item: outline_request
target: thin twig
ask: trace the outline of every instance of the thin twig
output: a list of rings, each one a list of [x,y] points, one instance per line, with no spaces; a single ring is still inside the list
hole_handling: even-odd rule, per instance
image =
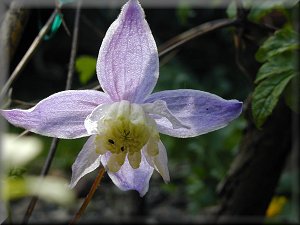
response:
[[[178,54],[179,50],[176,50],[172,51],[160,60],[159,67],[162,67],[170,61]]]
[[[99,85],[96,86],[91,89],[96,90],[101,90],[101,86]]]
[[[80,10],[81,4],[79,0],[76,11],[76,16],[74,24],[74,30],[72,42],[72,47],[69,66],[69,70],[65,89],[67,90],[70,89],[72,84],[73,68],[71,65],[74,66],[74,62],[77,50],[77,43],[73,43],[78,41],[78,34],[79,28],[78,30],[79,20]],[[53,137],[51,146],[45,163],[41,173],[41,178],[45,177],[48,173],[53,160],[54,156],[56,152],[59,139],[58,138],[54,138]],[[34,196],[31,200],[23,219],[23,224],[28,224],[29,219],[33,211],[38,200],[38,196]]]
[[[233,37],[234,38],[235,54],[235,61],[238,67],[247,78],[250,84],[254,83],[250,73],[244,65],[242,61],[242,55],[243,43],[244,45],[243,39],[245,36],[245,28],[248,21],[247,18],[249,11],[244,8],[241,0],[236,0],[236,4],[237,18],[241,23],[241,27],[240,25],[235,31],[235,33]]]
[[[176,36],[163,44],[159,47],[159,57],[160,57],[189,41],[197,37],[208,33],[219,29],[231,26],[238,25],[238,20],[228,19],[221,19],[217,20],[204,23]]]
[[[57,147],[59,140],[58,138],[53,138],[52,141],[46,161],[40,175],[42,178],[46,176],[48,173],[53,160],[54,156],[56,152]],[[38,200],[38,196],[34,196],[31,200],[29,204],[23,219],[22,224],[28,224],[29,219],[31,216],[36,204]]]
[[[58,11],[59,10],[55,9],[52,14],[35,39],[21,60],[12,73],[2,89],[0,95],[0,99],[2,99],[5,95],[8,90],[12,84],[17,78],[20,74],[21,72],[27,64],[42,41],[44,36],[46,35],[49,30],[56,15]]]
[[[101,88],[99,84],[99,81],[96,81],[92,83],[81,87],[77,90],[83,90],[90,89],[97,90],[101,90]]]
[[[67,34],[67,35],[71,37],[71,33],[63,17],[63,15],[60,8],[58,8],[58,12],[60,17],[62,21],[62,24]]]
[[[99,38],[103,38],[105,36],[105,32],[104,32],[97,27],[95,26],[94,25],[85,15],[82,15],[82,22],[86,24]]]
[[[74,24],[73,35],[71,51],[70,59],[69,64],[67,80],[66,86],[66,90],[70,89],[73,78],[74,69],[75,59],[77,51],[77,47],[79,28],[80,13],[81,5],[81,1],[78,1],[76,11],[75,20]]]
[[[21,2],[16,0],[12,0],[9,6],[9,8],[5,13],[1,19],[0,24],[0,38],[3,44],[4,52],[6,52],[5,56],[8,60],[12,59],[18,46],[23,33],[30,14],[30,9],[28,8],[24,8],[22,3]]]
[[[19,135],[18,134],[17,138],[20,138],[24,136],[29,133],[31,132],[28,130],[26,130],[24,131]]]
[[[70,222],[69,225],[75,224],[80,218],[84,212],[92,198],[96,190],[100,184],[101,181],[105,172],[105,170],[103,166],[102,165],[95,180],[89,192],[80,208],[77,212],[74,217]]]
[[[32,107],[36,105],[36,103],[28,102],[16,99],[12,99],[11,102],[12,103],[19,104],[20,106],[18,108],[21,106],[22,107],[23,106]]]

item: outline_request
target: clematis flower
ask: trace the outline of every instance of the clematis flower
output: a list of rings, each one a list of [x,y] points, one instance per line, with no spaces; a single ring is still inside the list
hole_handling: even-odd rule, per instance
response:
[[[109,28],[100,48],[97,63],[97,77],[104,92],[92,90],[73,90],[58,92],[41,101],[34,107],[27,110],[16,109],[8,110],[2,110],[1,114],[12,124],[42,135],[67,139],[71,139],[90,136],[80,152],[72,167],[72,175],[70,187],[74,187],[83,176],[94,170],[102,164],[113,182],[122,190],[137,190],[142,197],[148,190],[150,177],[155,169],[160,173],[166,183],[170,180],[167,164],[168,160],[165,147],[160,139],[159,133],[181,138],[194,137],[223,127],[240,115],[242,108],[242,103],[236,100],[225,100],[213,94],[201,91],[185,89],[160,91],[151,94],[157,82],[159,75],[159,64],[157,48],[150,29],[145,19],[144,11],[137,0],[129,0],[123,7],[120,14],[116,20]]]

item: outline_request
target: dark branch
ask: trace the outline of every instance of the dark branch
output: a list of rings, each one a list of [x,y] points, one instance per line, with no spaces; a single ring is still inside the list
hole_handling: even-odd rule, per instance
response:
[[[213,31],[227,27],[239,25],[237,20],[227,19],[220,19],[218,20],[207,22],[205,23],[195,27],[183,33],[176,36],[160,46],[159,47],[158,49],[159,53],[159,57],[160,57],[191,40],[195,38]]]
[[[16,49],[22,36],[25,26],[28,20],[30,9],[26,9],[21,7],[21,3],[16,1],[12,1],[9,8],[5,14],[3,21],[1,22],[0,35],[1,42],[3,42],[3,46],[8,57],[10,61],[14,55]]]
[[[2,99],[5,95],[8,90],[12,84],[17,78],[20,74],[21,72],[27,64],[33,55],[33,54],[41,43],[43,39],[43,38],[47,33],[50,28],[53,21],[57,13],[57,9],[55,9],[50,17],[47,22],[41,30],[21,60],[12,73],[2,89],[0,95],[0,99]]]
[[[74,26],[72,43],[72,47],[71,52],[69,64],[67,81],[66,86],[66,90],[71,89],[71,87],[74,70],[75,59],[77,51],[78,36],[79,30],[80,13],[81,5],[81,1],[78,1],[78,5],[76,11]]]
[[[79,27],[80,10],[81,6],[81,1],[78,1],[75,18],[73,35],[72,46],[70,57],[69,69],[68,74],[65,90],[67,90],[71,88],[73,78],[74,64],[75,58],[77,51],[77,46]],[[54,138],[53,137],[51,146],[45,163],[41,173],[41,178],[45,177],[48,173],[53,160],[57,149],[57,147],[59,140],[58,138]],[[28,222],[31,216],[36,204],[38,200],[38,196],[34,196],[31,200],[24,217],[23,220],[23,224],[28,224]]]
[[[43,168],[40,175],[42,179],[44,177],[48,174],[48,173],[53,160],[54,156],[56,152],[57,147],[59,140],[60,139],[54,138],[53,137],[52,141],[47,158]],[[28,224],[28,222],[31,216],[36,204],[38,200],[38,196],[33,196],[29,204],[23,219],[22,224]]]
[[[233,162],[227,176],[219,186],[219,193],[221,197],[221,203],[217,215],[217,223],[232,223],[238,221],[242,223],[249,219],[256,219],[252,222],[263,222],[266,210],[273,195],[287,158],[291,150],[291,111],[281,101],[262,130],[258,130],[253,123],[251,117],[251,106],[249,106],[245,113],[248,121],[248,125],[240,145],[240,150]]]

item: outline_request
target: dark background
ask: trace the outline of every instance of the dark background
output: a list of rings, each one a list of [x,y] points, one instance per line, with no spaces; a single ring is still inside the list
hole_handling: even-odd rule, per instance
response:
[[[105,177],[81,220],[83,223],[88,222],[106,223],[111,222],[137,222],[152,223],[165,222],[169,223],[188,222],[198,223],[205,222],[205,218],[219,202],[217,191],[218,184],[224,179],[231,164],[238,151],[238,147],[247,123],[243,113],[239,118],[223,129],[194,138],[180,139],[161,135],[168,152],[171,180],[170,184],[164,184],[162,179],[155,171],[150,181],[149,191],[144,198],[140,198],[135,191],[123,192],[114,186],[108,176]],[[235,60],[235,48],[233,38],[234,28],[224,28],[199,37],[185,44],[179,48],[160,58],[160,77],[155,91],[170,89],[188,88],[201,90],[217,94],[226,99],[236,99],[245,102],[252,89],[251,83],[247,77],[238,67]],[[61,26],[55,34],[49,33],[52,37],[42,43],[21,75],[13,85],[12,99],[34,103],[56,92],[64,90],[67,77],[72,39]],[[179,7],[167,9],[145,9],[146,17],[158,46],[175,36],[205,22],[227,17],[225,8],[208,8],[196,9]],[[119,9],[88,9],[82,8],[81,14],[77,56],[88,55],[96,58],[104,35],[109,26],[119,14]],[[32,222],[66,222],[71,218],[79,207],[81,200],[87,193],[97,173],[93,172],[80,181],[75,190],[79,201],[68,209],[49,203],[40,200],[32,217]],[[50,174],[71,180],[71,166],[84,143],[86,138],[74,140],[64,140],[60,141],[55,159],[51,167]],[[14,57],[11,63],[11,71],[14,69],[52,12],[52,9],[31,9],[29,18]],[[49,149],[51,139],[31,134],[40,138],[44,141],[43,153],[26,168],[28,174],[39,174]],[[81,83],[77,72],[75,71],[72,89],[89,88],[99,85],[95,75],[86,85]],[[72,32],[75,16],[75,9],[63,9],[62,12],[67,26]],[[28,203],[28,198],[13,202],[16,218],[21,218]],[[278,194],[290,194],[290,181],[288,175],[284,175],[278,186]],[[253,54],[258,46],[252,45],[247,53],[243,55],[243,60],[254,66],[258,66],[253,60]],[[14,100],[11,107],[30,107]],[[286,207],[280,216],[284,219],[288,217],[290,210]],[[11,131],[21,133],[21,129],[10,127]]]

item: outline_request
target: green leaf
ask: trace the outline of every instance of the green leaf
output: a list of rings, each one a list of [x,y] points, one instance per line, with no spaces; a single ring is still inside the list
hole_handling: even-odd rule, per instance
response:
[[[298,74],[296,67],[297,58],[296,51],[299,47],[296,32],[290,27],[287,26],[274,33],[274,35],[266,40],[259,49],[256,55],[257,60],[264,63],[260,68],[257,74],[255,82],[256,87],[253,94],[252,105],[252,113],[256,127],[261,127],[269,116],[270,116],[286,86],[287,86],[290,80]]]
[[[229,18],[234,18],[236,17],[237,9],[236,5],[236,1],[231,1],[226,10],[226,13]]]
[[[256,54],[256,59],[260,62],[264,62],[270,58],[288,51],[299,49],[298,37],[296,32],[292,30],[292,28],[288,26],[285,27],[275,32],[274,35],[267,39],[262,45],[259,49]]]
[[[252,112],[256,126],[259,128],[263,125],[267,118],[270,116],[278,101],[280,96],[288,83],[295,75],[294,71],[286,72],[272,76],[267,79],[263,80],[255,89],[253,94],[252,105]]]
[[[185,5],[182,5],[178,7],[176,11],[177,17],[178,18],[181,25],[187,25],[191,10],[189,7]]]
[[[79,75],[79,79],[82,85],[83,84],[87,84],[90,79],[95,75],[96,69],[96,58],[91,56],[85,55],[84,55],[77,58],[75,64],[76,71],[77,71]]]
[[[296,64],[296,55],[292,52],[290,51],[273,57],[268,61],[261,66],[258,72],[256,77],[255,84],[257,84],[263,80],[273,75],[284,73],[287,73],[292,71],[295,70]]]
[[[296,113],[300,114],[299,113],[300,99],[298,95],[299,95],[300,85],[299,76],[298,76],[292,79],[287,86],[285,90],[284,95],[285,102],[290,109]],[[299,75],[299,73],[297,74]]]

